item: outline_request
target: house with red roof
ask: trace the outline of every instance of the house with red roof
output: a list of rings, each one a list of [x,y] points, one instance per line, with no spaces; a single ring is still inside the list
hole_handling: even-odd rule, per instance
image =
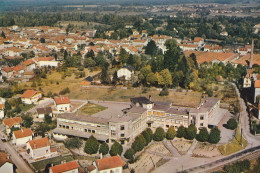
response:
[[[36,63],[31,59],[29,59],[23,62],[24,67],[25,65],[25,70],[28,71],[33,71],[36,67]]]
[[[27,143],[28,141],[32,140],[33,133],[30,128],[26,128],[28,129],[24,129],[18,130],[13,132],[13,134],[12,139],[13,137],[12,143],[16,145],[23,145]]]
[[[59,66],[59,62],[54,59],[56,58],[52,57],[37,57],[39,58],[35,58],[33,59],[37,65],[37,67],[50,67],[48,66],[53,67],[57,67]]]
[[[39,92],[32,89],[31,90],[27,90],[22,94],[21,99],[23,103],[28,104],[36,104],[41,97],[42,99],[42,93]]]
[[[3,67],[1,71],[3,77],[7,77],[5,78],[10,79],[14,73],[13,69],[11,68],[13,67]]]
[[[11,133],[11,129],[12,127],[16,128],[20,128],[21,127],[22,119],[21,117],[15,117],[13,118],[4,119],[3,122],[3,123],[6,129],[6,133],[9,135]]]
[[[58,165],[51,167],[50,166],[49,173],[78,173],[79,171],[79,165],[77,161],[72,161],[70,162],[69,162]]]
[[[114,156],[110,157],[101,159],[97,159],[93,164],[93,165],[87,167],[88,172],[91,173],[108,173],[112,172],[121,173],[123,172],[123,167],[126,163],[118,156]]]
[[[3,173],[13,173],[15,172],[14,167],[14,165],[10,159],[10,157],[6,154],[2,152],[0,152],[0,172]]]
[[[54,100],[55,106],[58,112],[70,112],[71,108],[71,103],[69,97],[65,96],[61,96],[59,97],[55,97]]]
[[[29,154],[30,158],[35,159],[44,158],[51,157],[49,156],[53,153],[51,153],[51,146],[49,141],[48,138],[42,138],[38,139],[32,140],[28,142],[27,141],[27,145],[26,147]]]

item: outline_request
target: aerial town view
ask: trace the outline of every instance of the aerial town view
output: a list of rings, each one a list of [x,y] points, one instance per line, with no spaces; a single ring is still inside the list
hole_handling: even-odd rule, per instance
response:
[[[120,0],[0,0],[0,173],[217,173],[260,173],[260,0],[254,0]]]

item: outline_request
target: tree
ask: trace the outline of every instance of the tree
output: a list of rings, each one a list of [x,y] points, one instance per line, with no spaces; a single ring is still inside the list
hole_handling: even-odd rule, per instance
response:
[[[208,141],[209,135],[207,128],[203,127],[202,129],[201,127],[199,134],[197,136],[197,140],[201,142],[205,142]]]
[[[145,54],[150,55],[153,57],[154,55],[155,57],[157,53],[157,49],[158,49],[154,40],[151,40],[151,42],[150,40],[145,48]]]
[[[185,138],[190,139],[188,140],[193,140],[196,136],[197,132],[197,128],[194,126],[196,125],[190,124],[186,130],[186,134]]]
[[[171,84],[172,86],[172,76],[169,70],[167,69],[162,70],[159,74],[158,79],[158,83],[159,85],[169,87]]]
[[[46,135],[44,134],[50,130],[50,129],[49,125],[45,123],[39,123],[37,127],[35,128],[35,132],[39,134],[43,137]]]
[[[105,65],[102,67],[101,76],[101,82],[104,84],[109,84],[110,83],[110,79],[108,73],[108,65],[109,64]]]
[[[157,76],[152,72],[150,72],[146,77],[147,84],[150,85],[156,85],[158,81]]]
[[[11,110],[11,106],[7,100],[5,103],[5,108],[6,112],[7,110]]]
[[[134,155],[135,153],[134,149],[130,148],[129,149],[128,148],[124,154],[124,157],[129,160],[133,160],[134,159]]]
[[[40,41],[41,43],[45,43],[45,38],[42,37],[41,39],[40,37]]]
[[[129,56],[129,55],[125,49],[123,48],[120,49],[119,57],[119,61],[121,64],[125,64],[126,63]]]
[[[97,153],[99,148],[99,144],[97,140],[94,136],[91,135],[86,142],[85,145],[84,151],[88,154],[95,154]]]
[[[169,140],[175,139],[173,138],[176,136],[176,132],[174,127],[172,126],[170,127],[169,127],[168,131],[167,129],[166,138]]]
[[[115,86],[119,80],[117,73],[117,72],[116,70],[113,74],[112,82]]]
[[[100,145],[99,153],[103,153],[101,154],[104,155],[108,154],[109,150],[109,147],[107,143],[105,142]]]
[[[164,55],[164,67],[165,69],[169,69],[172,73],[175,70],[176,66],[177,65],[180,58],[181,53],[181,49],[177,46],[177,44],[176,40],[172,39],[170,39],[166,41],[165,45],[167,49],[167,50]]]
[[[231,129],[232,130],[236,129],[238,125],[237,121],[233,118],[230,118],[227,122],[227,128]]]
[[[177,137],[180,138],[184,137],[186,133],[185,127],[181,125],[178,129],[177,132]]]
[[[209,136],[208,142],[215,144],[219,142],[221,138],[220,133],[221,133],[219,129],[217,127],[213,127],[215,128],[211,129]]]
[[[49,114],[45,114],[44,117],[44,122],[48,124],[52,123],[52,118],[53,117],[49,116]]]
[[[162,87],[164,88],[160,91],[159,96],[165,96],[169,95],[169,92],[167,87]]]
[[[135,152],[141,151],[144,147],[146,145],[146,141],[143,135],[141,135],[143,134],[139,135],[136,137],[134,142],[133,142],[131,147],[133,148]]]
[[[145,138],[146,144],[147,145],[151,142],[152,138],[147,130],[148,129],[145,130],[141,133],[144,138]]]
[[[96,62],[91,58],[85,58],[84,61],[84,67],[87,67],[85,68],[90,67],[95,67],[96,66]]]
[[[1,37],[6,38],[4,31],[2,31],[1,36]]]
[[[77,137],[75,138],[70,138],[66,140],[65,141],[64,143],[67,148],[73,148],[71,149],[78,148],[79,149],[82,145],[83,143],[81,139]]]
[[[109,152],[111,156],[115,156],[118,155],[116,154],[121,155],[123,151],[123,148],[121,144],[119,144],[116,140],[111,147],[110,151]]]
[[[25,115],[21,118],[23,119],[23,123],[24,127],[29,128],[30,128],[33,123],[33,117],[29,115]]]
[[[166,135],[163,129],[164,128],[158,127],[155,132],[153,136],[153,139],[156,141],[162,141],[165,137]]]

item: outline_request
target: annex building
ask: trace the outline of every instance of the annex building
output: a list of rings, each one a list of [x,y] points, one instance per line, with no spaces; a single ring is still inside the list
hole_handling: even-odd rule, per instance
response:
[[[207,97],[202,99],[199,105],[195,108],[180,107],[174,106],[168,102],[157,102],[145,97],[136,97],[130,99],[131,103],[109,102],[93,102],[96,104],[106,107],[106,109],[90,116],[91,115],[84,115],[77,112],[75,113],[65,113],[57,116],[57,128],[53,130],[53,135],[56,140],[64,140],[69,136],[75,136],[83,138],[88,138],[92,135],[100,141],[105,141],[109,143],[114,141],[118,141],[122,144],[126,144],[132,140],[144,130],[148,127],[154,130],[158,127],[162,127],[166,131],[170,126],[174,126],[176,129],[181,126],[187,127],[191,124],[193,124],[198,128],[204,127],[208,128],[209,124],[209,118],[217,115],[220,108],[220,99]]]

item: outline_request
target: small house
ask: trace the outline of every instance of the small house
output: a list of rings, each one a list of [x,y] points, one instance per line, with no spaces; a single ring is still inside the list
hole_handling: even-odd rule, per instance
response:
[[[70,162],[69,162],[58,165],[51,167],[50,166],[49,173],[78,173],[79,171],[79,165],[77,161],[72,161]]]
[[[36,104],[41,97],[42,99],[42,95],[41,93],[31,89],[32,90],[26,90],[21,97],[22,102],[26,104]]]
[[[37,113],[36,117],[42,119],[43,119],[45,115],[47,115],[51,117],[53,117],[53,113],[51,107],[46,107],[48,108],[38,108],[36,109]]]
[[[16,172],[14,170],[14,165],[10,159],[8,155],[2,152],[0,152],[0,172],[3,173],[12,173]]]
[[[47,157],[49,157],[51,154],[50,142],[49,142],[48,138],[41,138],[39,139],[32,140],[28,142],[27,143],[27,151],[32,159],[37,159]]]
[[[16,128],[20,128],[21,127],[22,119],[21,117],[15,117],[13,118],[4,119],[3,122],[3,123],[6,129],[6,133],[9,135],[11,133],[11,129],[12,127]]]
[[[124,77],[126,81],[127,80],[131,80],[132,76],[134,73],[134,71],[132,67],[127,65],[126,65],[122,67],[117,71],[117,77],[120,78]]]
[[[55,97],[54,100],[55,105],[58,112],[70,112],[71,108],[71,103],[69,97],[65,96],[61,96],[59,97]]]
[[[28,129],[24,129],[18,130],[13,132],[13,144],[17,145],[21,145],[25,144],[29,141],[33,139],[32,138],[33,133],[30,128],[26,128]]]

